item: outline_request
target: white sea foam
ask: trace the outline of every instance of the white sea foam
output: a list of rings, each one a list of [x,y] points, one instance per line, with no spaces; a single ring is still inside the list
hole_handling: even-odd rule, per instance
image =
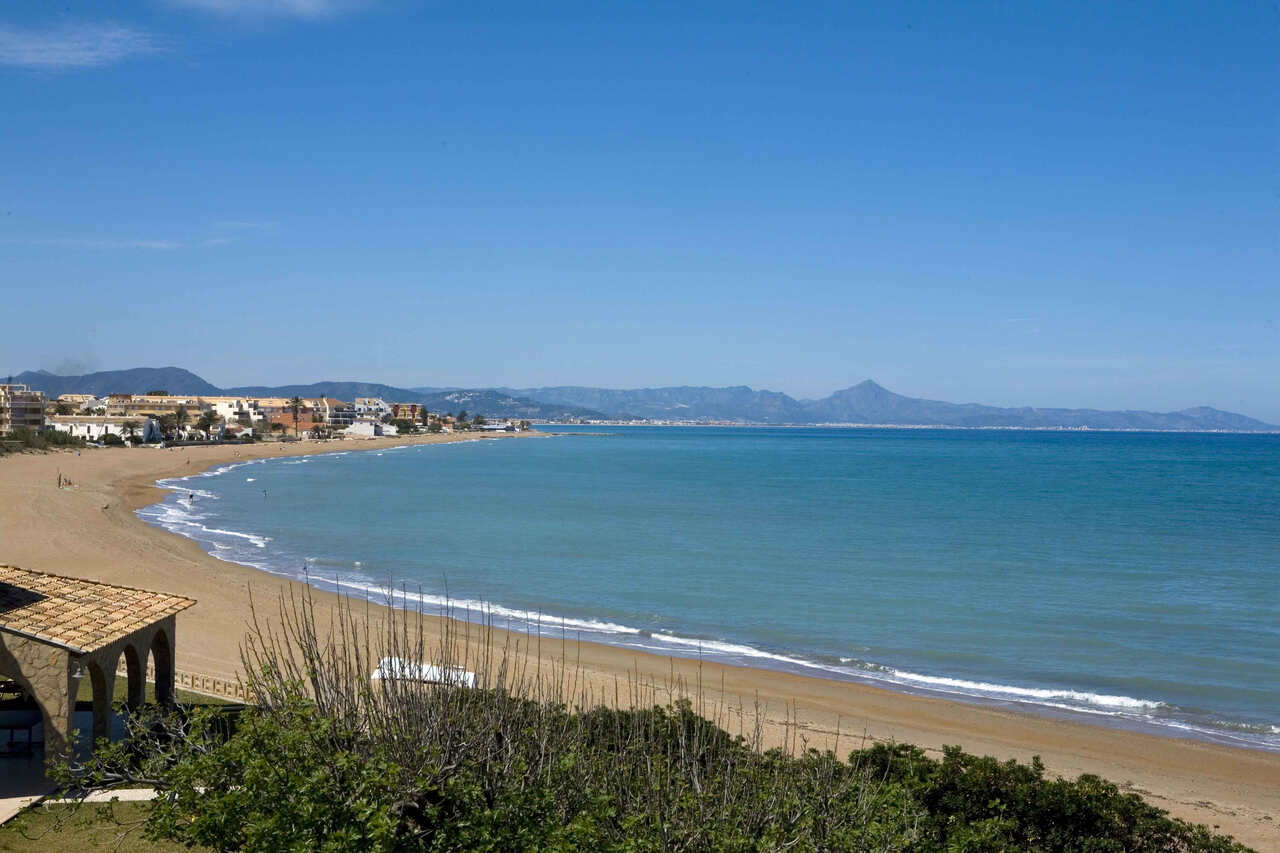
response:
[[[1095,707],[1137,711],[1150,711],[1162,706],[1160,702],[1124,696],[1103,694],[1061,689],[1029,688],[945,677],[924,675],[895,669],[890,674],[893,679],[952,692],[1037,701],[1043,703],[1057,701]]]
[[[249,533],[207,526],[200,521],[206,516],[195,513],[190,502],[185,499],[179,499],[173,503],[162,503],[138,510],[138,515],[146,520],[150,520],[167,530],[199,540],[204,538],[191,531],[196,530],[204,534],[244,539],[259,548],[264,548],[272,538]]]
[[[255,478],[246,478],[245,482],[255,482]]]
[[[662,652],[673,646],[711,657],[766,660],[777,664],[868,680],[886,681],[965,696],[1030,702],[1060,709],[1112,715],[1118,711],[1149,712],[1163,706],[1160,702],[1129,697],[1068,690],[1030,688],[925,675],[870,664],[862,666],[837,666],[795,656],[775,653],[744,644],[686,637],[666,632],[648,632],[632,626],[590,619],[556,616],[534,611],[514,609],[479,600],[459,599],[396,590],[389,595],[386,587],[359,581],[341,579],[321,582],[408,606],[412,603],[503,618],[531,626],[559,629],[571,629],[628,638],[627,645]],[[854,659],[840,659],[851,664]]]
[[[459,599],[424,593],[411,592],[400,589],[390,590],[384,585],[338,578],[332,579],[312,577],[313,582],[334,586],[391,602],[398,606],[422,605],[455,612],[466,611],[479,615],[497,617],[531,626],[559,629],[575,628],[581,630],[609,634],[641,634],[641,630],[624,625],[596,620],[554,616],[539,612],[509,608],[479,600]]]

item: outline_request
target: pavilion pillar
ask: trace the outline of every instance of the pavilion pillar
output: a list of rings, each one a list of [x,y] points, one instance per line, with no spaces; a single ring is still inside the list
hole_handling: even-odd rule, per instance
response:
[[[176,644],[175,639],[175,619],[171,616],[162,621],[152,640],[152,656],[154,663],[155,692],[157,704],[169,705],[174,701],[175,675],[174,661]]]
[[[93,739],[94,744],[100,739],[109,737],[114,691],[115,672],[113,667],[104,667],[95,661],[86,665],[92,685]]]
[[[31,652],[39,652],[38,658],[30,661],[35,666],[25,670],[26,678],[42,715],[46,767],[51,767],[61,760],[71,757],[74,747],[74,722],[76,698],[81,680],[85,674],[65,650],[48,646],[37,649],[33,642]]]
[[[135,646],[131,642],[123,651],[126,667],[127,686],[126,705],[131,711],[141,707],[145,700],[145,675],[139,654]]]

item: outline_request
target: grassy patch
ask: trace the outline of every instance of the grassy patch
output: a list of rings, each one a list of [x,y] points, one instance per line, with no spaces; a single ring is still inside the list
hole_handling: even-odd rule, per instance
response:
[[[0,828],[0,851],[18,853],[49,853],[53,851],[99,851],[126,850],[130,853],[147,853],[207,848],[188,848],[179,843],[170,841],[154,842],[143,837],[140,824],[149,812],[150,804],[129,802],[106,805],[82,805],[78,807],[66,805],[34,806]]]

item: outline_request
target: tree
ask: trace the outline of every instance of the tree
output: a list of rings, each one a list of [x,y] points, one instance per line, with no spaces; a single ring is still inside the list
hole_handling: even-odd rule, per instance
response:
[[[212,433],[214,425],[218,420],[217,416],[211,411],[204,411],[201,415],[196,425],[198,429],[208,434]]]
[[[166,390],[161,389],[157,390],[146,391],[145,396],[169,396],[169,392]]]
[[[298,437],[298,428],[299,414],[303,406],[303,402],[300,397],[296,396],[289,400],[288,407],[292,414],[295,427],[295,437]]]
[[[487,419],[482,415],[476,414],[472,420],[473,425],[482,426],[487,424]]]
[[[63,402],[58,402],[55,406],[55,413],[60,416],[64,416],[73,414],[73,410],[70,404]]]
[[[175,424],[176,430],[180,430],[190,421],[190,416],[185,406],[183,405],[179,405],[175,414]]]
[[[127,438],[131,441],[135,438],[140,425],[137,420],[125,420],[121,425]]]

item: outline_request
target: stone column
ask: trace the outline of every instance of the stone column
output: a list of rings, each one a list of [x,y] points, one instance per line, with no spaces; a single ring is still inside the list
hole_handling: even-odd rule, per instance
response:
[[[123,650],[127,674],[127,691],[126,704],[130,710],[135,710],[143,704],[145,699],[145,674],[142,661],[137,650],[132,641]]]
[[[171,704],[174,697],[175,675],[174,661],[176,644],[174,638],[175,618],[171,615],[161,622],[152,640],[152,653],[155,671],[155,684],[156,700],[158,704]]]
[[[93,690],[93,740],[95,744],[100,739],[109,737],[112,714],[115,675],[114,666],[104,667],[96,661],[81,660],[77,661],[73,659],[72,666],[82,663],[91,681]]]
[[[74,703],[79,680],[72,677],[72,663],[69,653],[64,648],[34,639],[0,631],[0,672],[16,679],[30,693],[42,715],[46,762],[51,763],[68,754],[72,747],[71,735],[74,723]]]

